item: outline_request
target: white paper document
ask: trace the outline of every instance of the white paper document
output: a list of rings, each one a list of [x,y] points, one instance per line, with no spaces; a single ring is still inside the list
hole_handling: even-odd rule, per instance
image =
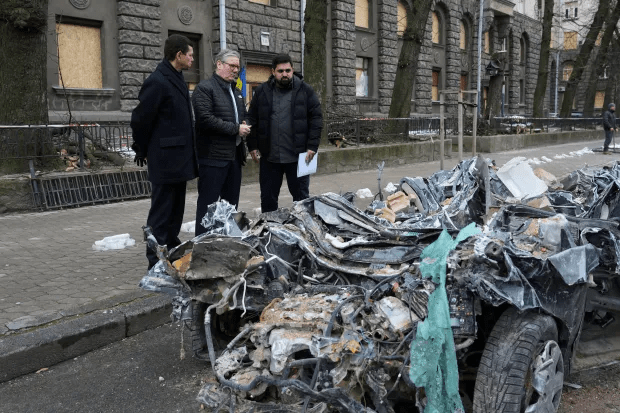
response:
[[[318,157],[316,153],[310,162],[306,164],[306,158],[307,152],[299,154],[298,160],[297,171],[297,177],[300,177],[316,173],[317,169],[317,159]]]

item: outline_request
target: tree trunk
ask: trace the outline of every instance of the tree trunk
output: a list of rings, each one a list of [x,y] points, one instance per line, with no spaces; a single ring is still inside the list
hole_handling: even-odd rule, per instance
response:
[[[326,100],[327,88],[326,41],[326,35],[328,28],[327,12],[328,12],[328,0],[313,0],[307,2],[304,17],[304,34],[305,38],[304,53],[304,80],[313,87],[319,98],[324,115],[327,110]],[[327,132],[326,127],[323,127],[321,139],[322,144],[326,142]]]
[[[617,70],[615,70],[620,62],[620,47],[618,33],[616,30],[616,38],[613,39],[610,47],[611,51],[610,55],[608,59],[611,70],[608,71],[608,77],[606,85],[603,110],[607,110],[609,103],[616,103],[617,97],[617,84],[619,76],[617,74]]]
[[[501,99],[503,79],[503,75],[497,75],[490,78],[487,99],[487,105],[484,117],[490,121],[491,121],[493,117],[500,116],[501,114]]]
[[[406,1],[403,3],[407,9],[407,26],[403,35],[403,42],[398,62],[391,103],[389,113],[389,118],[409,118],[411,110],[411,102],[414,79],[418,64],[420,51],[424,38],[427,20],[431,9],[432,0],[413,0],[411,9]]]
[[[537,82],[534,94],[533,117],[543,117],[543,109],[547,86],[549,71],[550,42],[551,40],[551,31],[553,16],[554,4],[554,0],[547,0],[544,4],[544,13],[542,27],[543,27],[540,51],[540,55]]]
[[[599,77],[603,74],[608,62],[608,55],[615,28],[620,18],[620,1],[617,1],[616,5],[605,23],[605,29],[602,37],[601,42],[596,58],[593,63],[591,72],[586,91],[583,111],[584,117],[592,117],[594,112],[594,106],[598,82]],[[611,70],[607,70],[608,74]]]
[[[574,99],[576,94],[578,85],[580,82],[595,44],[596,39],[602,27],[609,9],[610,0],[600,0],[598,7],[593,19],[585,40],[580,48],[577,56],[575,60],[574,68],[568,81],[564,95],[560,112],[560,117],[570,117]]]
[[[46,36],[48,0],[0,0],[0,96],[0,124],[48,124],[46,63],[47,55],[47,40]]]

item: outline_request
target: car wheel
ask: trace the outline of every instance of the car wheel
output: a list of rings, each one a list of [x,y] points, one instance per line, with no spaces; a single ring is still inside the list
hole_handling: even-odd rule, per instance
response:
[[[205,361],[209,361],[208,349],[204,322],[206,309],[208,308],[208,304],[194,300],[192,302],[192,314],[191,321],[189,326],[192,351],[195,357]],[[213,313],[211,320],[211,333],[214,349],[217,357],[226,346],[232,337],[227,337],[220,329],[221,316]]]
[[[529,312],[519,314],[516,309],[510,308],[502,314],[491,332],[481,359],[474,390],[474,411],[482,413],[552,413],[558,410],[563,386],[564,368],[562,352],[557,342],[558,338],[557,326],[553,318],[546,315]]]

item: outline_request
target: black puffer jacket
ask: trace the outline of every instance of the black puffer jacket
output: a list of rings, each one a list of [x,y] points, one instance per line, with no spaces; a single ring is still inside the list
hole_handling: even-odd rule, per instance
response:
[[[296,153],[302,153],[308,150],[317,151],[319,146],[322,127],[322,113],[319,99],[312,87],[303,81],[301,76],[295,73],[296,78],[293,82],[293,94],[291,98],[292,106],[292,128]],[[252,130],[247,141],[249,151],[258,149],[263,157],[268,156],[270,149],[270,119],[273,106],[273,91],[276,86],[273,74],[267,81],[256,88],[250,107],[247,118]]]
[[[192,100],[196,121],[197,149],[198,159],[206,159],[233,160],[235,156],[236,144],[240,123],[245,119],[246,113],[240,89],[233,88],[237,107],[239,123],[236,121],[229,89],[231,85],[215,73],[211,78],[201,81],[196,87],[192,95]]]

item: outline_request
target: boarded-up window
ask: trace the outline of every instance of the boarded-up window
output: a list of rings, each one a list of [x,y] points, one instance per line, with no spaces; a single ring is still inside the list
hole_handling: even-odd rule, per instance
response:
[[[355,27],[368,28],[370,27],[369,21],[370,23],[370,7],[369,0],[355,0]]]
[[[571,63],[565,63],[563,67],[563,75],[562,79],[565,81],[567,81],[569,80],[573,70],[573,64]]]
[[[262,4],[266,5],[270,5],[271,1],[272,0],[249,0],[249,2]]]
[[[369,97],[369,73],[370,59],[357,57],[356,60],[356,96],[361,97]]]
[[[438,101],[439,99],[439,82],[440,72],[438,71],[432,71],[432,101]]]
[[[400,0],[397,5],[397,32],[398,36],[402,36],[407,26],[407,18],[406,14],[407,14],[406,8]]]
[[[467,87],[468,79],[467,75],[461,75],[460,78],[460,90],[462,91],[467,90]]]
[[[576,32],[564,32],[564,49],[566,50],[570,50],[577,49],[578,33]]]
[[[460,23],[460,49],[462,50],[466,50],[467,48],[467,32],[465,23],[462,20]]]
[[[251,101],[253,94],[255,88],[266,81],[267,81],[271,74],[271,67],[267,65],[248,64],[245,69],[246,71],[246,105]]]
[[[441,41],[441,21],[439,16],[437,12],[432,12],[432,42],[438,45]]]
[[[487,87],[483,87],[482,94],[482,110],[483,112],[486,111],[488,99],[488,94],[489,88]]]
[[[595,98],[594,107],[598,109],[603,108],[604,100],[605,96],[605,92],[603,91],[596,91]]]
[[[99,27],[86,26],[71,24],[57,23],[56,28],[58,39],[59,79],[59,84],[72,88],[83,88],[98,89],[102,88],[101,40]],[[59,77],[62,76],[62,83]]]
[[[487,31],[485,31],[483,35],[484,51],[485,53],[489,54],[491,49],[490,44],[490,33]]]

